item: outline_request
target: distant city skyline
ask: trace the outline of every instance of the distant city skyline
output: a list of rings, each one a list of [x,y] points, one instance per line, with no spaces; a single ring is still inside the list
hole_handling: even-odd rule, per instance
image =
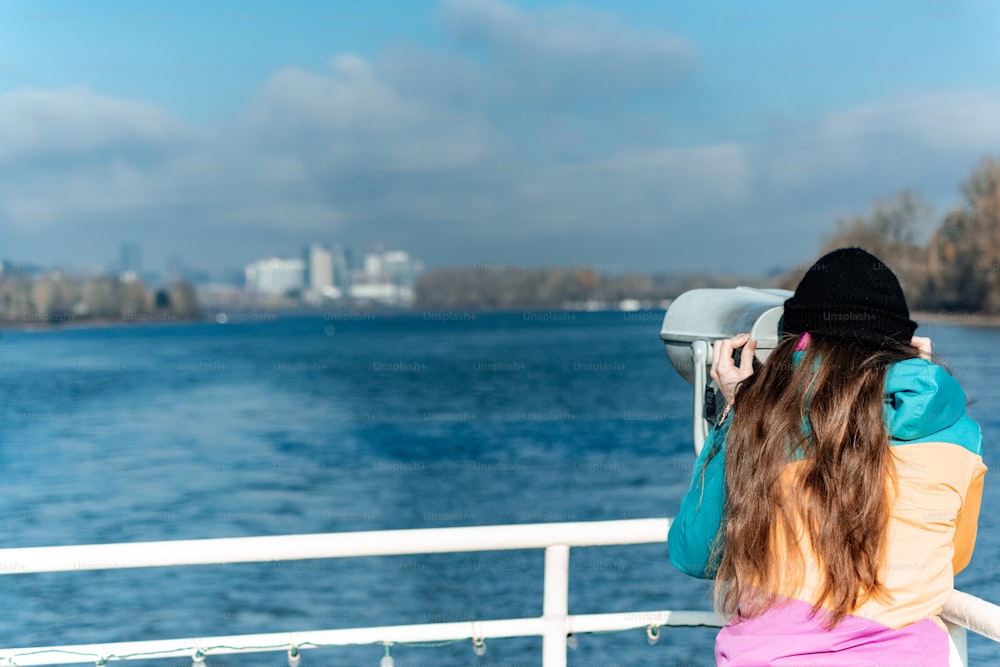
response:
[[[11,260],[92,270],[114,261],[123,240],[140,246],[142,265],[162,270],[173,259],[212,271],[229,271],[265,255],[292,256],[315,239],[335,241],[364,252],[402,247],[431,267],[489,265],[610,267],[607,273],[705,270],[753,275],[810,261],[839,218],[853,216],[909,187],[931,206],[936,219],[962,200],[960,185],[983,157],[1000,154],[1000,55],[995,45],[1000,5],[973,0],[944,3],[881,2],[805,3],[781,0],[753,7],[733,2],[665,6],[645,0],[398,0],[343,8],[325,1],[171,2],[153,9],[107,0],[41,0],[36,3],[0,3],[0,255]]]
[[[143,244],[132,241],[122,241],[114,248],[109,248],[104,259],[88,264],[73,264],[72,262],[38,261],[0,254],[0,261],[7,262],[15,266],[25,266],[44,271],[63,270],[82,273],[104,273],[113,274],[131,271],[149,274],[194,273],[215,274],[236,272],[242,274],[246,266],[256,261],[277,258],[288,259],[301,257],[304,250],[313,246],[336,247],[345,247],[348,251],[348,256],[356,254],[362,257],[367,254],[382,252],[382,244],[361,252],[336,243],[323,243],[314,239],[300,245],[299,249],[286,252],[270,251],[259,255],[242,258],[235,256],[231,263],[216,262],[200,263],[190,262],[180,255],[169,255],[162,264],[155,265],[146,260]]]

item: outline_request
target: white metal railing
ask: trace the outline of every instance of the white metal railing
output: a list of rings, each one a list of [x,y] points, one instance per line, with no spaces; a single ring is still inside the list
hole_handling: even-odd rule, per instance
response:
[[[712,611],[643,611],[605,614],[569,615],[568,610],[569,548],[667,542],[669,518],[631,520],[510,525],[316,534],[95,545],[0,549],[0,574],[9,574],[332,558],[524,549],[545,549],[543,608],[542,617],[326,630],[112,643],[0,649],[0,667],[80,663],[188,656],[199,661],[208,655],[301,650],[318,647],[458,640],[469,639],[475,643],[492,638],[542,636],[544,667],[565,667],[568,634],[645,628],[652,634],[664,626],[720,626],[724,621]],[[1000,607],[958,591],[947,602],[943,614],[964,661],[966,628],[1000,642]]]

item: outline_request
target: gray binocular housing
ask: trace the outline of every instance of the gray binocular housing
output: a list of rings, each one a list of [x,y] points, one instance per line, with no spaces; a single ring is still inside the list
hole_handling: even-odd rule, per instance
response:
[[[705,411],[707,391],[715,392],[709,374],[712,361],[712,347],[715,340],[729,338],[740,333],[749,333],[751,338],[757,341],[755,359],[763,363],[780,340],[781,322],[784,301],[793,294],[789,290],[737,287],[729,289],[694,289],[681,294],[670,305],[663,319],[660,336],[665,345],[668,358],[679,374],[693,386],[694,397],[693,416],[693,439],[696,452],[700,452],[711,423]]]

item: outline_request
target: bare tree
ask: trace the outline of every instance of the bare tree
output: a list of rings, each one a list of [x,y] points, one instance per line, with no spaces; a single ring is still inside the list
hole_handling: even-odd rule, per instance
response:
[[[888,200],[876,202],[871,211],[866,215],[856,215],[846,219],[842,218],[837,220],[838,231],[826,239],[821,254],[842,247],[854,246],[863,248],[880,258],[898,277],[910,304],[922,304],[930,276],[927,251],[916,243],[917,231],[922,222],[930,218],[931,209],[911,191],[907,190]]]
[[[962,312],[979,312],[985,308],[986,295],[989,287],[987,279],[989,274],[982,270],[981,256],[982,252],[978,239],[977,221],[972,212],[966,209],[958,209],[948,214],[931,239],[928,250],[929,278],[926,291],[919,306],[927,310],[940,310]]]
[[[971,222],[968,241],[978,247],[973,268],[979,276],[977,281],[985,285],[982,308],[985,313],[1000,313],[1000,161],[987,157],[972,173],[962,189],[968,203]]]

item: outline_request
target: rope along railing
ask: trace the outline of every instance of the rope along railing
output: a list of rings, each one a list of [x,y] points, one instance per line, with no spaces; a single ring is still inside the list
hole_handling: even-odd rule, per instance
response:
[[[368,644],[385,646],[383,665],[392,665],[391,647],[396,644],[419,645],[468,641],[478,650],[488,639],[533,636],[543,637],[543,667],[565,667],[568,635],[645,628],[650,641],[658,639],[660,628],[668,626],[719,626],[723,622],[713,611],[643,611],[603,614],[569,615],[568,610],[569,550],[573,547],[627,545],[667,542],[669,518],[632,520],[487,526],[111,544],[0,549],[0,574],[9,574],[355,557],[529,549],[545,549],[543,609],[542,617],[241,635],[165,640],[0,649],[0,666],[105,663],[117,660],[188,657],[198,664],[211,655],[277,651],[288,651],[290,665],[297,665],[302,649]],[[1000,642],[1000,607],[956,591],[942,613],[965,660],[965,628]]]

